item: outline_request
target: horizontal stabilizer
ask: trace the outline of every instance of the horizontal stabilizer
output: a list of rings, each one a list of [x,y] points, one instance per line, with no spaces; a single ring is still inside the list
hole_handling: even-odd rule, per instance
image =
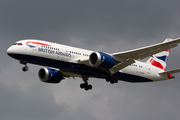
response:
[[[172,74],[180,72],[180,69],[174,69],[176,70],[172,70],[164,72],[158,73],[161,75],[165,75]]]

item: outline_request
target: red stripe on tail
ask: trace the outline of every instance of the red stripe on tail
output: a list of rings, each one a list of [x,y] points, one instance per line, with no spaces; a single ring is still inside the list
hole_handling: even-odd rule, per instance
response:
[[[152,65],[161,69],[165,70],[165,68],[158,62],[152,59],[151,58],[150,62]]]

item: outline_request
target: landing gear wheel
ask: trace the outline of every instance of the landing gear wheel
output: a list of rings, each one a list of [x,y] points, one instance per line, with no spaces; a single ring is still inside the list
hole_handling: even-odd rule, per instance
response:
[[[112,77],[108,77],[107,76],[106,81],[112,83],[110,84],[118,83],[118,79]]]
[[[21,69],[25,72],[29,70],[30,69],[26,66],[27,67],[24,67]]]
[[[82,84],[80,84],[80,88],[82,89],[86,87],[85,86],[82,82]]]
[[[87,92],[89,90],[88,86],[86,86],[85,89]]]
[[[118,79],[114,79],[114,82],[117,83],[118,83]]]
[[[114,84],[114,80],[111,80],[110,83],[113,84]]]
[[[90,90],[92,89],[92,85],[90,83],[88,86],[89,91]]]
[[[108,76],[106,79],[107,82],[110,82],[110,78]]]

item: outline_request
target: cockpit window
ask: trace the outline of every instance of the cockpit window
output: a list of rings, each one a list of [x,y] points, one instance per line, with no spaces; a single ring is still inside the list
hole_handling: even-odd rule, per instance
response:
[[[17,45],[17,43],[12,44],[15,45]]]
[[[12,45],[24,45],[21,43],[15,43]]]
[[[18,43],[18,45],[24,45],[22,43]]]

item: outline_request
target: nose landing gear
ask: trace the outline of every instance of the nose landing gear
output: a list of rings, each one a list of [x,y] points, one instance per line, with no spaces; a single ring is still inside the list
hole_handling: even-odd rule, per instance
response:
[[[29,70],[29,68],[27,66],[27,61],[23,60],[19,62],[24,65],[26,66],[21,69],[25,72]]]
[[[30,69],[26,66],[21,69],[25,72],[29,70]]]

